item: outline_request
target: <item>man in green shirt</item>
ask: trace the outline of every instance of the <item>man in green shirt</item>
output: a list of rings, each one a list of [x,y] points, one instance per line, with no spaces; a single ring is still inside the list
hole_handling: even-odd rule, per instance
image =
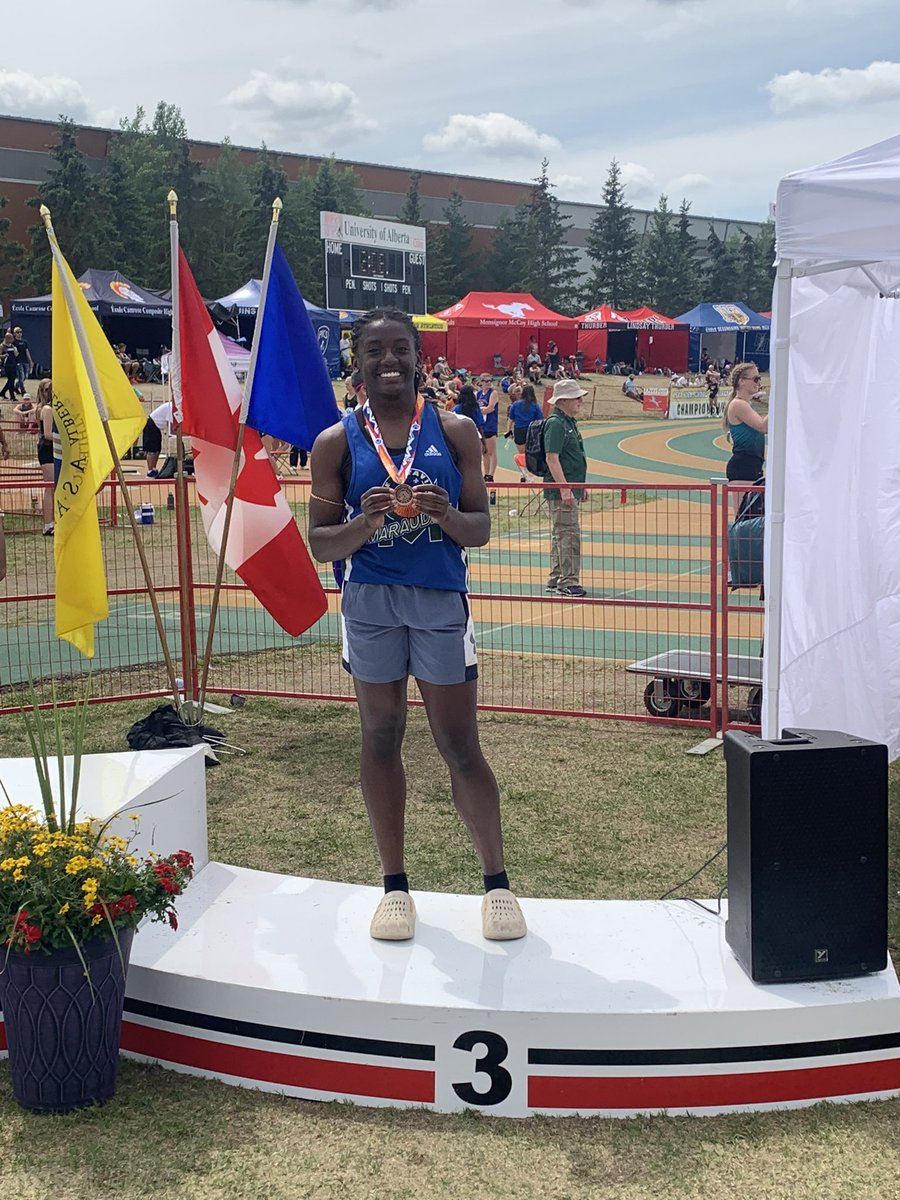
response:
[[[576,420],[586,393],[575,380],[565,379],[555,383],[549,403],[555,407],[543,425],[543,436],[547,470],[544,476],[545,483],[558,483],[560,488],[546,488],[544,493],[552,519],[552,558],[547,590],[576,599],[587,594],[580,582],[581,539],[579,506],[584,497],[584,489],[573,489],[569,484],[585,482],[586,476],[586,456]]]

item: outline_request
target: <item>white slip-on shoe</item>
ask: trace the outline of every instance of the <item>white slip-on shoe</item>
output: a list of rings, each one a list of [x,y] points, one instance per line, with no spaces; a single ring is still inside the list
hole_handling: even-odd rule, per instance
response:
[[[414,937],[416,920],[416,910],[414,902],[410,894],[403,891],[397,890],[386,893],[377,906],[370,925],[370,935],[373,939],[395,941],[409,940]]]
[[[490,889],[483,897],[481,910],[483,935],[486,940],[514,940],[524,937],[527,932],[526,922],[518,901],[510,890],[503,888]]]

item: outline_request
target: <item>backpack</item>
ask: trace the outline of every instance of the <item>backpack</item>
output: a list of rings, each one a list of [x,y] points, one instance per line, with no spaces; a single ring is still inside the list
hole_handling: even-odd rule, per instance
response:
[[[545,476],[549,471],[544,445],[544,429],[546,422],[543,418],[531,422],[528,426],[526,432],[525,450],[526,466],[527,470],[534,475]],[[568,437],[570,431],[567,425],[565,429],[564,442]],[[552,413],[546,420],[550,420],[553,415]]]
[[[544,449],[543,432],[545,422],[543,418],[530,422],[526,429],[525,450],[526,469],[533,475],[544,476],[548,468]]]
[[[765,498],[763,492],[749,493],[744,494],[736,516],[728,531],[728,554],[731,588],[755,586],[763,583],[763,560],[765,513]],[[756,484],[763,484],[765,480],[759,479]]]

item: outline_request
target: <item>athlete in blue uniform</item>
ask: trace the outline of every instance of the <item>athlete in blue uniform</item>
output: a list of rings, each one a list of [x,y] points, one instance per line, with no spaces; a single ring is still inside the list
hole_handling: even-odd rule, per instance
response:
[[[524,936],[527,928],[505,873],[497,782],[480,749],[476,718],[476,666],[474,637],[468,607],[465,547],[486,545],[490,535],[490,517],[483,477],[481,441],[472,421],[423,403],[416,393],[421,340],[409,317],[396,309],[376,309],[365,314],[353,328],[353,354],[366,386],[369,402],[320,435],[312,451],[309,547],[318,561],[348,560],[342,596],[343,662],[353,677],[362,726],[361,785],[384,873],[385,892],[369,928],[375,938],[399,941],[414,936],[415,912],[404,864],[404,816],[407,786],[400,753],[406,722],[408,676],[416,677],[435,741],[450,770],[454,802],[476,847],[484,872],[483,933],[488,939],[503,940]]]
[[[484,447],[484,477],[486,482],[493,482],[497,464],[497,445],[500,391],[494,387],[492,377],[488,374],[483,374],[480,378],[477,393],[477,400],[484,416],[484,428],[482,432]]]

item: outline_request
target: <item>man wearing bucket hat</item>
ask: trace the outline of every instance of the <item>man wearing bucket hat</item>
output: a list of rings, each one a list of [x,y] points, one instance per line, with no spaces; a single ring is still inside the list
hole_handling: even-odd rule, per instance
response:
[[[543,426],[544,451],[547,463],[544,482],[560,484],[559,488],[545,488],[544,493],[552,519],[551,545],[552,555],[547,590],[572,598],[583,598],[587,593],[580,583],[581,538],[579,506],[584,496],[584,490],[568,486],[574,483],[583,483],[586,478],[586,457],[576,418],[580,412],[586,391],[573,379],[563,379],[555,384],[548,403],[554,407]]]

